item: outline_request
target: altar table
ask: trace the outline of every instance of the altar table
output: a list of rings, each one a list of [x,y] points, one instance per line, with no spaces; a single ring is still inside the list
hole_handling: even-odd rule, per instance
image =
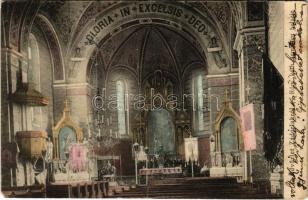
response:
[[[163,175],[174,174],[181,174],[182,172],[182,168],[180,167],[175,167],[173,168],[144,168],[139,170],[139,174],[142,175],[158,175],[165,174]]]

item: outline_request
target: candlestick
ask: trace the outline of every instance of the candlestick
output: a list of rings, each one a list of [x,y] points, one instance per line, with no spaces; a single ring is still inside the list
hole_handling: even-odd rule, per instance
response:
[[[89,139],[91,137],[91,133],[89,123],[89,116],[87,116],[87,121],[88,135]]]

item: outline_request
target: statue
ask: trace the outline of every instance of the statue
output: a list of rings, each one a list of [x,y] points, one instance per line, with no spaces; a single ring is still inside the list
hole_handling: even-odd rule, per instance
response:
[[[225,155],[226,163],[226,167],[232,167],[233,159],[233,158],[230,153],[226,153]]]
[[[204,166],[201,168],[200,173],[201,174],[205,176],[209,176],[209,169],[205,162],[204,161]]]
[[[279,166],[281,165],[277,165],[274,169],[273,172],[275,173],[279,173],[283,172],[283,169]]]
[[[216,36],[212,36],[214,37],[211,37],[210,45],[210,49],[211,48],[219,47]]]
[[[210,153],[211,157],[211,167],[215,167],[216,165],[216,163],[215,152],[212,152]]]
[[[50,137],[48,137],[46,144],[46,152],[45,161],[48,163],[52,162],[53,156],[53,144],[50,140]]]
[[[221,155],[220,152],[216,152],[215,157],[215,162],[216,160],[215,166],[221,167],[222,163]]]
[[[212,135],[210,137],[210,151],[213,152],[215,151],[215,137],[216,136]]]

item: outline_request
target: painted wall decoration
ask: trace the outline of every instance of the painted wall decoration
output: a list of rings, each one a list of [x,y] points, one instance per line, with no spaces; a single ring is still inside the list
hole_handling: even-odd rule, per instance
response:
[[[174,134],[175,132],[171,114],[166,110],[164,109],[156,109],[158,110],[153,110],[149,113],[148,120],[148,132],[149,150],[151,154],[161,152],[161,151],[165,153],[171,154],[175,153],[175,143]]]
[[[68,127],[64,127],[60,130],[59,137],[59,153],[60,159],[67,159],[65,153],[69,152],[69,148],[72,143],[76,143],[76,133],[72,128]]]

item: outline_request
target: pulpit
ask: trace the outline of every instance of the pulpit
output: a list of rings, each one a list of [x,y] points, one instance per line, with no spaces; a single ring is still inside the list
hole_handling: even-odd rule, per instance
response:
[[[46,146],[47,132],[43,131],[18,131],[16,134],[16,140],[20,151],[20,155],[25,158],[32,160],[33,159],[37,159],[42,156],[42,152],[46,151]]]

